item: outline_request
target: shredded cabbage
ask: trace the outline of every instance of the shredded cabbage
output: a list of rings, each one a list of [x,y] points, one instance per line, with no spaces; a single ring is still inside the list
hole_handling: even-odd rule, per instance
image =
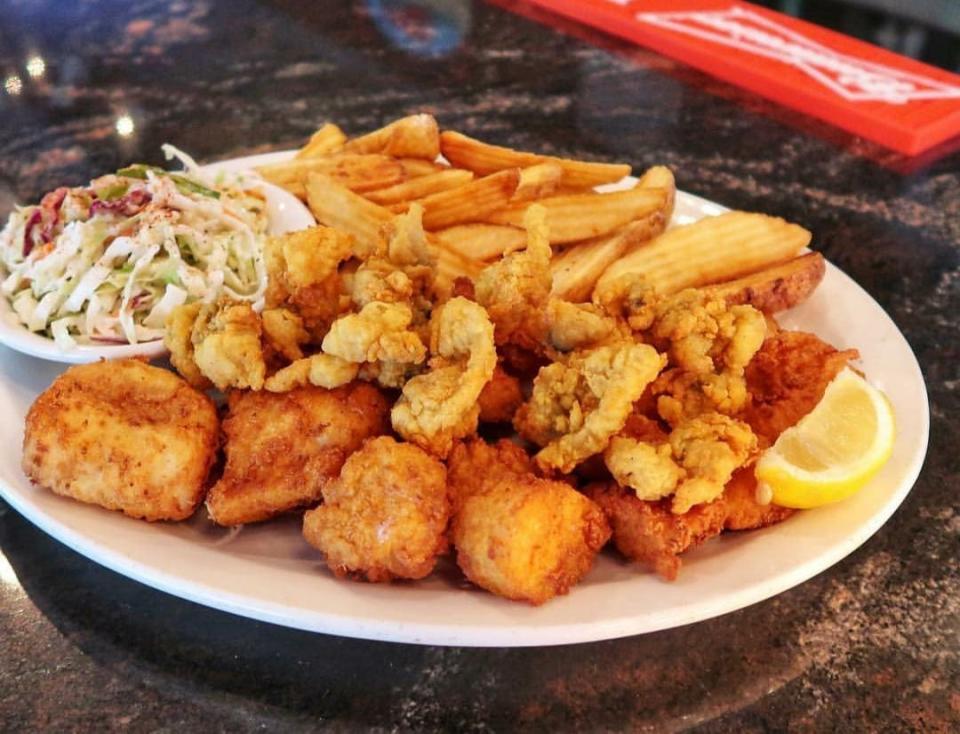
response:
[[[267,228],[266,205],[261,191],[244,186],[241,178],[207,173],[188,155],[167,144],[162,147],[167,159],[177,159],[185,169],[177,173],[143,165],[130,166],[92,181],[88,186],[57,190],[46,195],[38,205],[17,207],[0,233],[0,291],[10,302],[17,319],[30,330],[50,336],[64,350],[78,343],[135,343],[162,338],[164,321],[175,306],[194,301],[213,302],[223,293],[262,308],[267,279],[262,247]]]

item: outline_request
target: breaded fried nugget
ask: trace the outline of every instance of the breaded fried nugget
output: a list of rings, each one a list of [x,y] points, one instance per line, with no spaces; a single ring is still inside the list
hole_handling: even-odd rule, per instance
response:
[[[34,403],[26,418],[22,465],[27,477],[55,493],[148,520],[182,520],[190,516],[202,500],[208,473],[215,458],[218,436],[217,413],[212,401],[172,373],[137,360],[124,360],[75,366],[63,373]]]
[[[325,554],[328,566],[339,577],[355,575],[373,582],[389,581],[394,578],[419,579],[428,575],[434,568],[437,556],[446,549],[445,532],[449,517],[449,502],[446,489],[446,471],[442,463],[418,447],[385,436],[370,440],[346,461],[338,477],[323,488],[324,504],[304,515],[303,535],[307,541]]]
[[[532,476],[534,462],[523,448],[507,439],[501,439],[492,445],[479,438],[474,438],[455,444],[447,461],[448,485],[453,514],[457,512],[467,498],[484,490],[504,479],[517,479],[527,476]]]
[[[262,521],[287,511],[320,502],[323,485],[337,476],[346,458],[368,438],[383,433],[387,428],[388,403],[376,388],[366,383],[352,383],[332,390],[309,386],[282,393],[239,391],[229,393],[228,414],[223,424],[226,460],[223,476],[210,490],[206,504],[213,522],[226,526]]]
[[[478,586],[504,597],[539,605],[559,594],[564,594],[589,571],[597,553],[610,537],[610,529],[601,508],[565,483],[528,477],[506,478],[467,498],[453,520],[452,539],[457,551],[457,563],[468,579]]]
[[[479,418],[480,422],[494,423],[499,422],[510,422],[524,400],[519,380],[497,366],[490,381],[485,385],[478,398],[480,410]]]

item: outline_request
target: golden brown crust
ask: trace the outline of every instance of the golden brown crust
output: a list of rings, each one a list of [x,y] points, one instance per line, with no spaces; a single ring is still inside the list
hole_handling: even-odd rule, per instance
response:
[[[533,463],[531,458],[523,448],[508,439],[502,439],[490,445],[479,437],[456,443],[447,460],[449,493],[454,514],[457,512],[467,498],[484,490],[504,479],[515,479],[533,475]]]
[[[237,391],[230,393],[228,414],[223,424],[226,460],[223,476],[212,488],[207,498],[207,508],[214,522],[226,526],[262,521],[287,511],[319,502],[324,484],[338,475],[345,460],[364,440],[387,431],[388,403],[376,388],[366,383],[352,383],[333,390],[310,386],[298,388],[285,393]]]
[[[497,366],[490,381],[485,385],[478,398],[480,410],[479,418],[480,422],[493,423],[501,422],[506,423],[511,422],[515,413],[524,400],[519,380],[506,372],[501,367]]]
[[[597,553],[610,537],[610,529],[602,511],[591,501],[565,483],[527,476],[504,479],[467,498],[453,522],[452,536],[457,552],[457,562],[466,577],[475,584],[500,596],[539,605],[558,595],[567,593],[591,568]]]
[[[709,286],[703,289],[708,293],[724,298],[729,305],[748,304],[766,313],[774,313],[791,308],[805,301],[811,295],[822,280],[825,273],[825,261],[821,253],[811,252],[750,274],[738,279]]]
[[[338,577],[357,576],[372,582],[388,581],[394,578],[418,579],[427,576],[434,568],[437,556],[447,548],[445,532],[449,516],[445,469],[442,463],[418,447],[385,436],[369,440],[346,461],[339,476],[323,488],[324,504],[304,515],[303,533],[307,542],[325,553],[327,565]]]
[[[218,438],[218,420],[213,402],[172,373],[134,359],[72,366],[36,399],[26,418],[22,464],[27,477],[58,494],[148,520],[182,520],[190,516],[202,500],[209,471],[215,457]]]

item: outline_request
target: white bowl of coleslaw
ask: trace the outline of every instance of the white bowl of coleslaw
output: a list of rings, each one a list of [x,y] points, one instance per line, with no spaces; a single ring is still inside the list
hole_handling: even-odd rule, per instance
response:
[[[170,310],[181,303],[198,300],[211,301],[223,295],[261,307],[267,280],[262,251],[264,238],[314,225],[313,216],[297,198],[252,173],[244,158],[201,167],[172,146],[164,146],[166,154],[183,162],[184,171],[170,172],[144,165],[128,166],[82,187],[63,187],[47,194],[38,205],[17,208],[0,234],[0,343],[18,351],[47,360],[72,363],[137,356],[155,358],[167,353],[163,341],[163,321]]]

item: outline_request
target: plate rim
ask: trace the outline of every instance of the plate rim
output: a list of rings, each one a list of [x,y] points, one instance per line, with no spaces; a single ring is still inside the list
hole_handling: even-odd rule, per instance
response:
[[[887,522],[913,488],[925,462],[929,441],[930,412],[927,387],[914,351],[894,321],[873,297],[847,274],[828,262],[827,270],[843,279],[845,288],[855,288],[890,322],[910,357],[908,367],[922,393],[919,410],[921,433],[913,437],[911,457],[895,490],[883,505],[853,532],[806,561],[732,593],[680,608],[661,611],[638,627],[635,615],[623,614],[609,618],[552,624],[535,628],[510,623],[500,627],[488,627],[470,623],[438,622],[407,623],[395,620],[370,621],[330,610],[318,611],[239,594],[179,576],[132,559],[56,519],[21,497],[19,492],[0,477],[0,495],[14,509],[41,530],[91,560],[115,572],[163,592],[234,615],[307,631],[354,638],[416,644],[471,647],[528,647],[584,643],[649,633],[702,621],[759,603],[798,585],[827,570],[862,546]],[[220,161],[209,165],[251,166],[290,155],[288,150]],[[727,210],[721,204],[678,190],[676,199]]]

